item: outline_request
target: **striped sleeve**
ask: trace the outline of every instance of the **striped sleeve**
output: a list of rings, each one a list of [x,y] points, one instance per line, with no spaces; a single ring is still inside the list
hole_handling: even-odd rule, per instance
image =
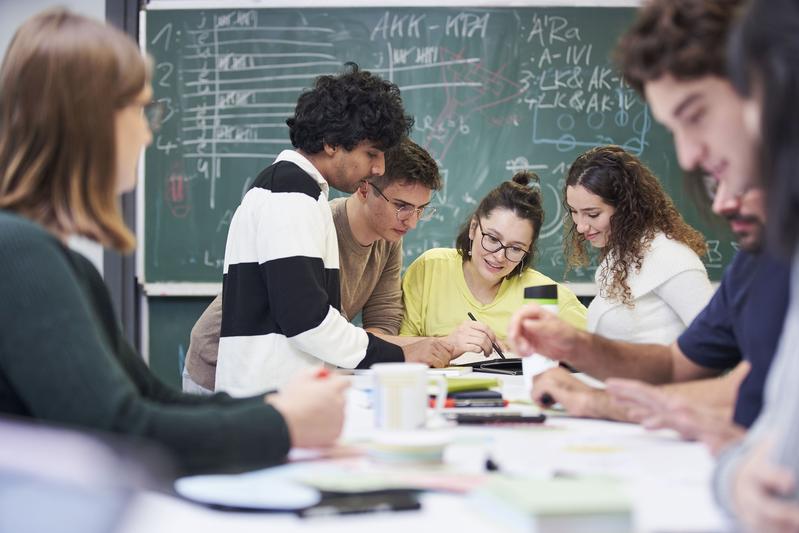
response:
[[[256,181],[258,185],[247,193],[231,224],[224,282],[222,337],[250,337],[250,346],[258,347],[257,337],[264,337],[264,346],[276,346],[265,337],[282,336],[295,349],[334,365],[349,368],[379,360],[402,360],[402,351],[397,347],[368,335],[365,331],[350,324],[340,313],[340,287],[337,243],[327,202],[318,185],[304,172],[281,173],[279,163],[269,179]]]

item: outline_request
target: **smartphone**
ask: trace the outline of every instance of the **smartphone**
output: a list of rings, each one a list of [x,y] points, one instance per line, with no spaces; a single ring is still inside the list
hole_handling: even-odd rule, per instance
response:
[[[491,390],[478,390],[476,391],[465,391],[450,393],[447,397],[457,400],[472,400],[476,399],[485,400],[501,400],[503,395],[499,392]]]
[[[421,508],[421,504],[418,498],[418,491],[405,489],[389,489],[362,493],[353,493],[349,494],[339,493],[334,494],[328,493],[323,493],[323,498],[317,505],[297,511],[297,515],[303,518],[337,515],[342,515],[391,511],[417,510]]]
[[[451,419],[455,420],[458,424],[472,425],[487,424],[516,424],[543,423],[546,419],[545,414],[527,415],[512,412],[510,413],[454,413]]]

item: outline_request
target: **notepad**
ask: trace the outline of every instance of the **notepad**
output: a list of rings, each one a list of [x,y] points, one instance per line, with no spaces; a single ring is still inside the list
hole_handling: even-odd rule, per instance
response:
[[[561,531],[595,533],[627,531],[632,530],[632,503],[623,483],[614,480],[598,478],[570,479],[518,479],[498,475],[470,495],[476,507],[506,528],[515,531]]]
[[[445,377],[447,384],[447,392],[450,393],[467,391],[486,390],[495,387],[499,387],[500,384],[497,378],[485,377],[461,376],[449,376]]]

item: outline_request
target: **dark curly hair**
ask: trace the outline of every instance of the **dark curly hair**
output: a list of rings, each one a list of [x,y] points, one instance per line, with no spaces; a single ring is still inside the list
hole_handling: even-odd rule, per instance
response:
[[[610,253],[614,259],[612,263],[605,265],[599,274],[600,294],[608,299],[620,301],[626,305],[632,305],[632,297],[627,281],[630,270],[640,271],[644,255],[656,234],[661,232],[671,239],[684,243],[699,256],[706,254],[707,246],[702,234],[686,223],[654,174],[636,157],[617,146],[605,146],[594,148],[580,155],[570,167],[564,186],[563,203],[567,214],[564,219],[564,255],[567,259],[567,269],[588,264],[587,242],[584,236],[576,231],[576,226],[570,214],[571,209],[566,201],[567,187],[581,186],[597,196],[616,210],[610,219],[610,233],[608,242],[601,252],[603,261]]]
[[[397,145],[385,152],[385,170],[383,175],[373,177],[368,180],[382,189],[396,181],[407,183],[419,183],[432,190],[439,190],[441,186],[441,179],[438,166],[430,154],[408,137],[404,137]]]
[[[796,178],[796,170],[799,166],[799,106],[796,101],[799,90],[799,67],[796,62],[799,55],[799,6],[795,0],[770,0],[766,2],[754,0],[740,20],[740,24],[732,33],[729,45],[729,58],[730,78],[735,88],[742,96],[759,100],[761,108],[759,174],[768,192],[768,206],[769,220],[766,228],[769,242],[777,251],[789,257],[793,254],[799,243],[799,182]]]
[[[734,19],[744,0],[651,0],[642,6],[632,26],[620,39],[614,54],[615,61],[627,83],[643,96],[644,84],[668,74],[679,80],[691,80],[710,75],[725,77],[726,71],[725,44]]]
[[[387,150],[399,143],[404,136],[408,135],[414,122],[412,117],[405,114],[399,88],[394,84],[384,80],[366,71],[361,71],[355,63],[347,63],[345,72],[337,76],[324,75],[316,78],[313,88],[302,93],[298,100],[293,117],[286,120],[290,133],[291,142],[294,147],[310,154],[321,153],[325,144],[351,150],[359,143],[365,140],[373,142],[378,149]]]
[[[531,247],[525,259],[521,261],[506,277],[510,278],[520,275],[524,269],[533,265],[536,253],[536,245],[541,228],[544,222],[544,211],[540,187],[531,185],[540,183],[538,175],[529,171],[520,171],[513,176],[511,180],[503,182],[484,197],[473,214],[466,221],[462,226],[456,239],[455,246],[463,261],[467,262],[471,245],[469,234],[471,222],[483,218],[489,218],[494,209],[506,209],[512,211],[517,217],[530,221],[533,231],[533,237]]]

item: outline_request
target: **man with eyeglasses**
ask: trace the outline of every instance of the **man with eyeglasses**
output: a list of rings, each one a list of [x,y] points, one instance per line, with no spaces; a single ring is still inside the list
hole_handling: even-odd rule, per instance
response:
[[[635,24],[620,42],[619,57],[625,78],[648,100],[654,117],[672,131],[680,165],[687,170],[700,170],[708,175],[703,184],[712,198],[712,211],[728,220],[740,248],[711,301],[673,345],[632,344],[572,330],[532,308],[522,309],[513,319],[510,336],[520,354],[533,350],[564,362],[602,379],[620,377],[638,380],[609,380],[607,391],[589,388],[560,369],[543,373],[534,381],[534,397],[541,404],[560,403],[575,415],[638,421],[650,427],[673,427],[687,438],[704,440],[715,452],[741,435],[756,419],[762,406],[764,384],[782,328],[789,292],[789,266],[761,249],[766,211],[763,193],[754,182],[756,153],[743,125],[743,103],[725,76],[725,41],[740,0],[652,0],[642,9]]]
[[[430,204],[433,191],[441,188],[441,180],[436,163],[426,151],[408,138],[404,138],[399,145],[385,152],[385,173],[361,181],[352,196],[329,201],[338,241],[341,302],[341,313],[350,320],[360,313],[364,330],[409,350],[429,350],[428,356],[440,356],[441,365],[447,363],[451,354],[446,343],[397,337],[402,317],[402,302],[400,276],[403,260],[402,237],[421,221],[429,220],[436,210]],[[206,395],[214,391],[223,302],[221,294],[208,307],[192,329],[183,375],[183,390]]]

